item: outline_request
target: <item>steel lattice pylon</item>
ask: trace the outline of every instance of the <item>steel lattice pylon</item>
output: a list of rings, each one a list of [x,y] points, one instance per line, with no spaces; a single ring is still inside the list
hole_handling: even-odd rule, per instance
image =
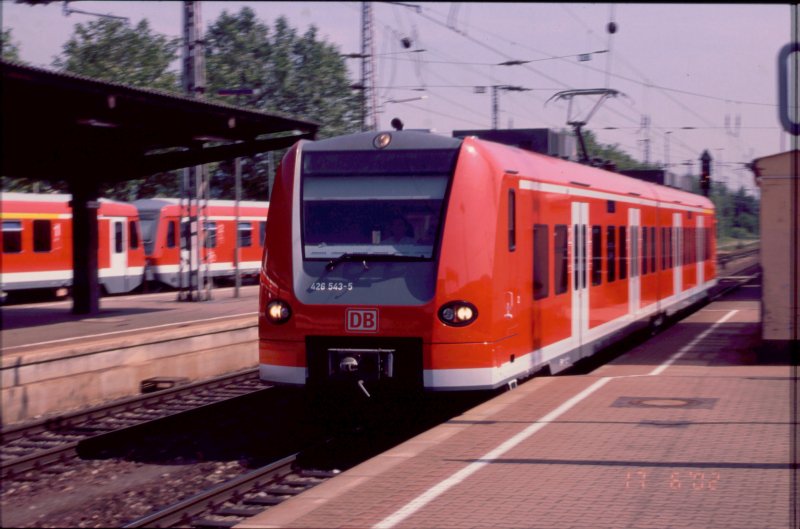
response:
[[[377,106],[375,88],[374,47],[372,16],[372,6],[370,2],[362,2],[362,36],[361,59],[361,87],[363,91],[362,96],[362,131],[375,130],[377,126],[376,112]]]

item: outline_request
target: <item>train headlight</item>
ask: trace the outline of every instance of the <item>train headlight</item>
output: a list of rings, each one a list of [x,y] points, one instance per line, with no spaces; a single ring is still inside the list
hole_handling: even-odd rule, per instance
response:
[[[268,320],[275,324],[282,324],[289,320],[291,316],[291,310],[289,306],[286,302],[279,300],[273,300],[268,303],[266,309],[266,316]]]
[[[446,304],[441,307],[438,314],[441,321],[446,324],[452,326],[464,326],[473,322],[478,317],[478,312],[473,304],[463,301],[454,301]]]

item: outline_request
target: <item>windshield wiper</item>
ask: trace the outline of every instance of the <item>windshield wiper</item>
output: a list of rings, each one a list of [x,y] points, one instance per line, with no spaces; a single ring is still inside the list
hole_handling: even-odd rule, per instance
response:
[[[361,261],[365,269],[368,269],[367,261],[382,261],[405,262],[416,261],[424,259],[423,257],[397,254],[375,253],[343,253],[343,254],[331,260],[326,266],[326,271],[331,271],[339,264],[343,262],[354,262]]]

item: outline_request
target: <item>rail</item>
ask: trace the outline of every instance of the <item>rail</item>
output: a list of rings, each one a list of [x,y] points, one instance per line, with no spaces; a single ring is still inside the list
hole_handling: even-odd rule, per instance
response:
[[[62,462],[76,455],[78,444],[92,437],[141,425],[149,421],[175,415],[200,406],[197,402],[198,392],[210,392],[203,399],[203,405],[218,402],[268,388],[257,378],[257,369],[253,368],[203,381],[163,389],[109,403],[105,405],[21,425],[17,425],[0,430],[0,476],[4,479],[9,479],[26,471],[40,469],[55,462]],[[161,409],[168,400],[171,404],[170,408]],[[183,405],[180,400],[185,397],[187,402]],[[121,414],[126,414],[126,418],[116,418]]]
[[[760,242],[752,242],[730,250],[717,250],[717,264],[723,269],[725,269],[728,263],[737,259],[747,257],[754,254],[758,254],[760,250]]]
[[[286,457],[156,512],[127,524],[123,528],[158,527],[170,527],[178,525],[186,527],[232,527],[245,518],[255,515],[336,475],[338,471],[299,470],[294,468],[298,453]]]

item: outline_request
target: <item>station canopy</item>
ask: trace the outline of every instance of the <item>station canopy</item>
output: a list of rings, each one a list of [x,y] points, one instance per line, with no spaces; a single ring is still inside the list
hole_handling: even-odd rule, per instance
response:
[[[84,183],[93,188],[100,182],[111,183],[140,178],[161,172],[289,147],[301,138],[313,139],[319,127],[316,123],[160,91],[144,89],[32,67],[12,62],[0,61],[2,68],[2,176],[67,181],[74,186]]]

